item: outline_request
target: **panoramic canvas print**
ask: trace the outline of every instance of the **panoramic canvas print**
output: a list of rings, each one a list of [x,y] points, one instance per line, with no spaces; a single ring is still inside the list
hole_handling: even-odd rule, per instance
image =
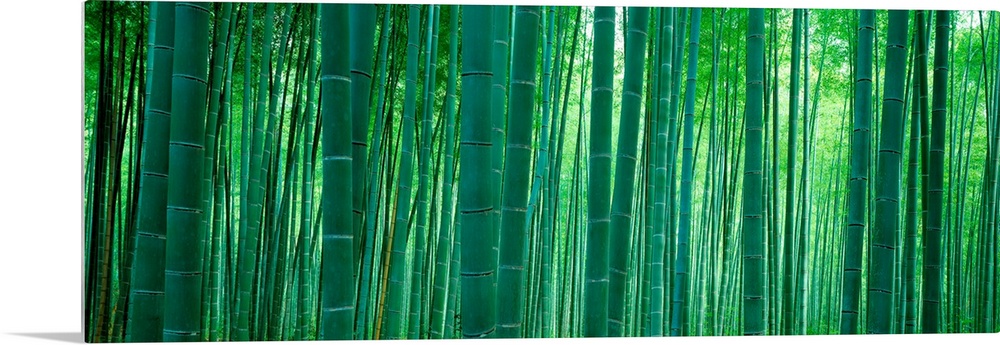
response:
[[[692,336],[740,335],[998,333],[998,221],[1000,210],[1000,18],[995,11],[708,8],[90,1],[84,5],[83,208],[84,329],[87,342],[126,342]]]

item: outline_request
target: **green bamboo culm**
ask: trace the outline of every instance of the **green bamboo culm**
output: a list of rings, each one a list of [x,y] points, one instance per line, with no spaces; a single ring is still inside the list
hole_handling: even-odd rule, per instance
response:
[[[482,157],[492,157],[492,109],[490,98],[493,79],[493,56],[492,47],[494,7],[462,5],[462,54],[463,59],[461,77],[462,90],[460,128],[459,218],[460,237],[465,244],[461,246],[460,275],[461,295],[460,300],[461,330],[463,338],[483,338],[495,336],[497,321],[497,266],[495,246],[496,238],[493,228],[493,178],[491,161]]]
[[[244,48],[243,53],[244,57],[243,62],[244,69],[243,80],[242,118],[240,143],[239,232],[238,248],[233,251],[238,260],[233,268],[235,288],[232,299],[235,304],[232,309],[230,325],[230,339],[235,340],[240,339],[248,333],[248,325],[242,322],[247,308],[242,304],[244,299],[243,286],[249,287],[244,281],[243,272],[249,223],[248,219],[249,209],[249,189],[252,139],[251,134],[253,130],[251,122],[254,111],[252,104],[252,73],[251,69],[252,49]],[[244,25],[244,47],[252,47],[253,43],[253,29],[252,20],[247,20]],[[247,3],[247,18],[253,18],[254,8],[253,4]],[[246,290],[247,296],[250,290]]]
[[[743,335],[766,335],[767,324],[766,313],[767,300],[765,296],[765,255],[764,246],[762,193],[763,189],[763,123],[762,119],[764,96],[763,74],[764,62],[764,9],[750,9],[748,20],[746,80],[747,91],[746,100],[746,119],[745,132],[746,138],[743,189],[743,309]]]
[[[393,226],[396,230],[392,237],[392,242],[390,246],[388,299],[386,309],[388,315],[384,318],[386,323],[384,339],[399,339],[403,337],[404,303],[403,295],[406,291],[404,283],[406,264],[406,251],[412,190],[411,184],[413,175],[413,155],[415,131],[415,106],[417,88],[416,81],[418,73],[417,64],[419,46],[420,14],[420,9],[418,5],[408,5],[408,20],[406,58],[404,108],[403,108],[401,149],[396,207],[397,211]]]
[[[106,267],[107,253],[110,251],[105,249],[107,240],[102,240],[110,237],[105,234],[106,215],[103,211],[106,207],[106,200],[104,196],[106,168],[107,164],[105,154],[108,138],[108,113],[106,103],[108,99],[106,91],[102,91],[98,97],[97,103],[97,117],[94,121],[95,130],[93,143],[91,147],[90,167],[88,171],[92,177],[87,179],[93,186],[90,195],[90,202],[87,223],[89,227],[86,229],[89,236],[85,239],[88,243],[88,268],[85,272],[86,289],[92,297],[88,297],[85,307],[86,312],[90,317],[88,326],[85,330],[85,339],[92,340],[99,340],[105,337],[107,332],[101,330],[107,322],[107,318],[103,316],[106,312],[105,300],[108,294],[106,269],[97,272],[98,267]],[[109,39],[106,32],[111,31],[105,28],[114,26],[107,24],[109,20],[108,9],[110,3],[101,3],[101,22],[104,27],[101,31],[99,48],[100,54],[99,62],[101,69],[98,84],[98,89],[111,88],[107,84],[107,41],[113,41],[113,33]],[[90,259],[97,255],[97,259]],[[94,291],[98,291],[95,296]]]
[[[996,330],[995,320],[996,312],[994,308],[997,304],[994,297],[996,293],[996,272],[997,235],[996,231],[986,231],[986,229],[997,229],[997,218],[1000,212],[997,208],[998,190],[999,186],[997,175],[1000,175],[1000,153],[994,150],[988,155],[990,167],[986,184],[989,191],[986,205],[989,209],[986,214],[983,230],[983,253],[989,253],[988,255],[984,254],[982,273],[985,277],[981,279],[984,293],[982,298],[981,307],[982,321],[979,326],[981,332],[991,332]],[[992,81],[994,94],[990,100],[993,104],[988,106],[988,114],[995,116],[1000,110],[1000,75],[995,74]],[[992,126],[990,142],[993,148],[1000,147],[1000,121],[994,120]],[[995,70],[1000,70],[1000,57],[995,53],[994,58]],[[991,27],[997,27],[994,20],[995,12],[990,12],[990,19]],[[982,16],[979,21],[982,23]]]
[[[912,68],[908,71],[910,112],[909,127],[909,145],[904,218],[905,226],[902,235],[905,239],[902,247],[903,257],[901,277],[903,284],[900,288],[898,299],[903,300],[899,316],[902,320],[902,334],[916,334],[917,304],[916,288],[917,254],[916,246],[918,237],[917,230],[918,226],[917,213],[921,213],[919,228],[926,229],[927,187],[928,133],[929,114],[927,114],[926,91],[927,46],[925,39],[927,33],[925,23],[926,11],[915,11],[914,26],[913,49],[909,56],[913,62]],[[920,179],[920,199],[917,198],[918,184],[918,175]]]
[[[679,130],[677,123],[678,115],[681,109],[681,102],[680,97],[681,91],[683,52],[684,37],[687,29],[687,15],[690,9],[686,8],[676,8],[675,13],[675,27],[672,51],[671,89],[667,122],[668,131],[666,151],[671,157],[676,157],[678,144]],[[665,318],[665,329],[670,326],[668,317],[672,316],[670,309],[672,305],[671,299],[674,265],[676,258],[676,242],[677,216],[675,212],[676,208],[676,172],[677,168],[676,159],[667,159],[666,167],[666,208],[664,225],[665,229],[664,270],[665,304],[664,310]]]
[[[368,147],[369,109],[372,78],[374,47],[373,43],[375,36],[376,9],[374,4],[351,4],[348,9],[351,30],[350,41],[350,66],[352,117],[352,141],[353,183],[354,187],[352,196],[353,234],[354,238],[353,249],[354,271],[355,281],[359,281],[358,274],[361,267],[362,232],[366,207],[366,198],[365,187],[367,178],[368,160],[367,155]],[[373,238],[364,238],[365,241],[373,241]]]
[[[679,224],[677,240],[677,250],[675,276],[673,283],[673,299],[671,323],[671,336],[687,335],[688,323],[688,296],[691,289],[689,281],[690,277],[690,259],[691,207],[693,176],[694,116],[695,102],[697,61],[700,33],[701,8],[695,8],[690,11],[691,18],[690,22],[687,75],[687,81],[685,95],[682,156]],[[749,120],[746,129],[750,129],[752,124]],[[750,80],[748,75],[748,85]]]
[[[229,327],[224,326],[230,315],[227,309],[230,305],[229,291],[227,281],[231,276],[227,274],[227,257],[232,257],[230,249],[224,241],[236,226],[228,221],[232,211],[227,204],[230,194],[226,189],[228,180],[233,175],[229,164],[233,162],[231,145],[232,133],[232,85],[233,67],[237,54],[233,52],[236,48],[236,27],[239,17],[239,6],[233,10],[232,19],[223,21],[229,25],[228,37],[226,45],[230,52],[225,69],[225,77],[220,108],[219,131],[219,158],[216,165],[216,177],[214,181],[214,207],[213,228],[220,230],[212,232],[211,256],[208,285],[211,298],[209,314],[209,321],[205,324],[209,333],[207,337],[209,341],[222,341],[227,339]]]
[[[253,29],[252,20],[246,20],[244,24],[243,75],[242,120],[240,132],[240,155],[239,214],[239,231],[238,235],[239,241],[233,253],[237,260],[243,259],[242,255],[249,224],[247,220],[249,211],[248,202],[249,194],[248,190],[249,186],[252,137],[252,121],[254,111],[252,103],[252,68],[251,64],[253,39]],[[232,268],[237,291],[234,291],[232,300],[235,304],[232,309],[230,327],[231,339],[240,333],[239,324],[241,286],[242,261],[236,261],[236,266]],[[246,7],[246,18],[253,18],[254,8],[253,3],[248,3]]]
[[[355,303],[353,223],[351,205],[343,196],[352,195],[352,155],[351,134],[352,130],[350,62],[350,45],[349,4],[322,4],[320,8],[320,64],[322,139],[322,169],[323,173],[322,200],[322,247],[320,281],[321,289],[320,296],[321,306],[319,340],[348,340],[353,338]]]
[[[904,87],[908,35],[907,26],[909,18],[907,10],[890,10],[889,16],[886,51],[885,85],[878,156],[878,165],[875,177],[875,187],[874,214],[868,252],[871,258],[868,271],[867,320],[867,332],[873,334],[886,334],[891,332],[894,318],[893,301],[895,297],[894,281],[895,277],[894,263],[897,234],[899,230],[898,224],[901,174],[900,168],[902,147]]]
[[[625,295],[628,258],[631,251],[631,224],[633,216],[633,198],[639,133],[640,110],[643,100],[642,93],[645,62],[645,47],[649,17],[649,8],[637,7],[629,7],[627,20],[628,30],[625,47],[625,69],[616,163],[610,218],[609,251],[614,253],[609,260],[608,336],[623,336],[625,329]]]
[[[262,164],[263,159],[264,129],[270,71],[271,50],[273,31],[274,3],[268,3],[265,7],[263,43],[261,56],[261,65],[258,81],[257,95],[251,140],[248,186],[248,202],[245,206],[248,210],[246,238],[240,238],[239,271],[238,284],[239,290],[238,301],[239,299],[236,337],[236,341],[249,341],[252,336],[256,336],[256,332],[250,328],[251,310],[253,295],[256,267],[261,229],[261,225],[263,190],[261,186],[263,177]]]
[[[926,79],[915,75],[910,80],[909,86],[910,94],[909,142],[906,177],[905,213],[903,217],[905,226],[901,235],[905,238],[902,248],[903,256],[901,279],[904,285],[900,286],[899,297],[902,301],[902,308],[898,317],[902,319],[902,334],[915,334],[917,312],[916,293],[916,266],[917,258],[916,251],[918,219],[917,215],[919,211],[917,194],[918,186],[918,170],[920,153],[921,143],[921,126],[925,119],[921,112],[923,100],[919,95],[923,88],[921,84]],[[923,34],[924,11],[917,11],[915,20],[917,29],[916,40],[920,41]],[[920,61],[924,58],[916,58],[914,62],[915,71],[920,74]],[[921,44],[914,44],[915,49],[909,58],[914,59]],[[908,74],[913,75],[912,71]]]
[[[274,146],[270,146],[273,157],[269,159],[270,179],[268,190],[265,198],[269,200],[265,218],[270,220],[269,224],[272,230],[268,233],[265,253],[269,255],[268,261],[262,265],[268,272],[268,276],[264,278],[266,291],[264,296],[269,302],[261,310],[262,314],[268,315],[267,328],[264,339],[284,340],[283,334],[287,329],[285,320],[290,319],[287,298],[290,288],[285,281],[289,280],[289,262],[294,265],[294,260],[288,256],[297,244],[291,240],[289,224],[290,210],[295,208],[291,194],[299,187],[291,184],[300,166],[298,160],[294,159],[300,150],[294,143],[302,126],[301,110],[298,104],[301,98],[300,87],[292,79],[302,80],[305,65],[293,62],[293,58],[297,58],[298,62],[304,62],[304,40],[296,39],[303,36],[299,30],[291,31],[291,23],[299,21],[301,10],[299,5],[289,4],[282,16],[283,26],[282,45],[279,50],[278,68],[275,73],[285,73],[282,78],[275,77],[273,90],[282,96],[272,101],[281,107],[276,106],[277,124],[275,128]],[[287,102],[292,102],[291,111],[286,111]],[[289,23],[289,27],[285,30],[285,23]]]
[[[315,316],[314,284],[315,274],[313,253],[314,249],[313,229],[314,157],[315,136],[307,134],[303,136],[304,144],[303,158],[304,162],[302,182],[302,207],[299,234],[302,244],[299,250],[299,292],[297,330],[298,339],[308,339],[314,334]],[[317,91],[315,86],[318,72],[316,60],[318,49],[319,26],[318,5],[313,5],[309,49],[307,56],[308,64],[306,94],[305,125],[305,133],[312,133],[316,125],[315,107],[316,103],[315,99]]]
[[[800,187],[798,194],[798,211],[795,215],[798,225],[794,227],[796,239],[794,240],[795,254],[789,261],[794,262],[795,278],[793,295],[794,299],[792,329],[788,334],[805,335],[807,320],[806,307],[808,303],[806,293],[807,285],[808,247],[810,232],[809,233],[810,197],[812,188],[809,183],[812,174],[810,170],[811,145],[810,141],[813,135],[812,115],[809,110],[810,72],[812,63],[810,57],[810,15],[811,9],[803,9],[801,13],[802,31],[802,51],[803,55],[802,74],[802,153]]]
[[[448,72],[445,101],[445,130],[444,163],[442,207],[442,214],[435,256],[436,260],[434,272],[430,327],[430,338],[435,339],[441,339],[450,334],[445,334],[446,314],[446,304],[450,291],[457,287],[449,283],[449,278],[457,267],[452,267],[451,262],[453,235],[453,194],[454,166],[456,95],[456,78],[457,74],[459,9],[458,5],[450,5],[449,10],[449,47]]]
[[[212,297],[211,286],[218,286],[213,280],[212,268],[217,266],[213,264],[218,256],[220,247],[214,246],[221,230],[213,226],[217,217],[223,210],[212,210],[216,200],[214,194],[217,171],[216,157],[218,154],[216,149],[223,142],[217,135],[221,135],[220,128],[225,119],[220,119],[222,111],[222,97],[224,78],[227,70],[224,65],[228,59],[226,54],[228,45],[230,23],[233,11],[231,3],[224,3],[222,7],[218,22],[214,30],[215,37],[210,57],[211,67],[209,84],[208,113],[203,141],[205,146],[202,180],[202,225],[206,242],[203,263],[203,270],[208,277],[203,279],[204,294],[203,301],[203,313],[217,315],[217,313],[212,313],[213,303],[217,303],[217,299]],[[209,341],[209,320],[203,321],[202,334],[202,341]]]
[[[539,204],[539,199],[549,194],[542,186],[543,182],[542,176],[547,174],[551,149],[549,145],[552,122],[551,118],[552,62],[552,44],[554,33],[554,11],[551,5],[542,10],[545,42],[543,43],[541,87],[542,102],[541,107],[541,121],[538,137],[538,147],[534,154],[534,164],[525,219],[527,228],[532,228],[533,219],[539,218],[539,224],[536,229],[532,231],[537,240],[531,240],[531,246],[536,248],[541,247],[541,255],[535,255],[535,260],[547,253],[551,255],[549,248],[545,241],[551,236],[545,227],[547,209]],[[534,272],[529,271],[528,275],[534,277],[534,282],[529,282],[529,286],[536,286],[542,290],[527,294],[544,302],[548,300],[544,282],[537,282],[547,277],[545,271],[548,267],[546,259],[542,257],[535,265],[542,266]],[[542,303],[536,301],[528,305],[528,313],[534,313],[541,314],[545,309]],[[533,322],[529,319],[528,324],[542,323],[541,328],[548,324],[544,321],[536,318]],[[539,334],[532,334],[530,327],[524,334],[529,337],[545,337]],[[536,247],[536,242],[541,242],[540,246]],[[549,206],[549,202],[545,202],[545,206]]]
[[[266,98],[267,120],[264,128],[265,134],[262,152],[262,182],[259,186],[262,190],[261,194],[267,204],[262,204],[263,220],[261,230],[272,230],[263,237],[268,241],[262,244],[264,249],[261,267],[266,271],[268,276],[262,279],[266,298],[272,297],[276,289],[273,282],[277,269],[271,269],[276,266],[280,243],[276,239],[282,237],[277,221],[279,218],[276,211],[280,197],[276,183],[276,176],[280,174],[279,157],[281,150],[278,143],[283,133],[279,133],[279,127],[283,126],[283,104],[288,72],[293,69],[287,66],[289,41],[291,26],[290,12],[294,9],[294,4],[280,5],[276,7],[283,7],[281,22],[281,30],[277,40],[278,48],[274,68],[274,72],[270,79],[269,94]],[[266,334],[274,329],[264,328],[258,336],[260,340],[267,339]],[[272,314],[262,318],[261,322],[265,324],[271,320],[262,320],[275,316]],[[268,312],[268,307],[261,306],[261,315]]]
[[[613,51],[615,36],[615,7],[597,7],[594,12],[593,64],[590,127],[588,191],[588,220],[586,237],[585,284],[583,289],[584,299],[584,337],[602,337],[608,335],[609,314],[608,310],[609,298],[609,236],[611,209],[611,139],[613,94],[612,87],[614,78]]]
[[[369,295],[372,288],[371,279],[373,274],[372,269],[374,257],[375,226],[377,222],[375,213],[378,209],[378,194],[380,189],[379,180],[379,170],[373,167],[369,172],[367,183],[367,191],[368,195],[365,222],[366,238],[372,239],[364,242],[364,249],[363,253],[357,312],[356,339],[371,339],[371,323],[368,310]],[[387,58],[389,35],[391,28],[391,15],[392,5],[386,5],[381,28],[379,45],[378,68],[378,93],[375,126],[372,138],[374,138],[370,156],[378,162],[381,152],[381,140],[376,139],[382,137],[384,118],[383,112],[385,105],[384,101],[386,90],[385,86],[387,75]]]
[[[929,201],[928,222],[924,233],[922,285],[922,333],[938,333],[942,317],[939,308],[942,301],[943,280],[942,251],[944,244],[942,235],[943,219],[944,165],[945,133],[948,92],[947,88],[948,78],[948,45],[951,28],[949,11],[935,11],[936,17],[935,35],[934,78],[930,135],[928,203]]]
[[[499,251],[499,269],[497,282],[498,296],[498,325],[497,336],[501,338],[522,338],[525,292],[525,266],[526,211],[530,187],[532,151],[532,130],[535,98],[536,62],[537,62],[540,10],[538,6],[516,6],[515,11],[511,58],[510,89],[507,122],[506,158],[503,173],[503,187]]]
[[[859,334],[862,271],[863,267],[864,237],[867,231],[868,221],[867,215],[869,194],[869,160],[871,141],[872,83],[875,10],[860,10],[859,14],[857,50],[855,60],[854,118],[853,122],[850,179],[848,185],[848,202],[847,227],[843,247],[844,259],[840,330],[840,334]]]
[[[939,253],[940,244],[933,241],[939,240],[941,227],[932,225],[928,218],[934,205],[929,196],[930,188],[930,143],[931,117],[928,98],[929,78],[927,71],[929,63],[928,58],[930,40],[931,20],[929,10],[916,10],[914,14],[916,34],[914,38],[913,51],[911,55],[916,57],[912,70],[913,79],[912,84],[917,88],[911,95],[911,104],[919,105],[920,118],[919,122],[920,126],[920,188],[921,216],[920,220],[921,242],[924,252],[922,263],[927,267],[930,262],[940,262],[940,258],[934,259],[927,257],[928,251],[933,249]],[[917,332],[917,312],[916,277],[911,284],[908,280],[906,300],[913,305],[912,315],[912,327],[908,324],[903,326],[913,329],[913,333]],[[912,251],[914,260],[910,264],[915,272],[917,266],[916,253],[916,245],[912,246],[904,245],[904,249],[908,252]],[[922,282],[927,282],[932,278],[922,275]],[[921,288],[921,295],[927,297],[927,289]],[[915,230],[913,236],[917,237]],[[921,312],[927,311],[921,308]],[[912,285],[913,289],[908,288]]]
[[[204,158],[205,119],[207,114],[209,31],[211,11],[207,3],[177,3],[175,7],[175,43],[172,85],[170,131],[166,215],[166,245],[164,275],[163,341],[199,341],[201,337],[202,266],[204,242],[200,183]]]
[[[429,198],[431,198],[430,174],[431,158],[433,109],[436,69],[437,42],[439,14],[437,5],[429,5],[427,13],[427,26],[425,52],[426,59],[423,73],[424,91],[420,125],[420,139],[418,157],[418,183],[415,204],[417,212],[414,227],[413,258],[411,264],[411,275],[407,339],[420,339],[425,332],[421,331],[422,320],[425,310],[423,300],[426,282],[425,273],[425,248],[427,247]]]
[[[667,138],[669,134],[667,119],[671,88],[670,77],[672,69],[673,24],[674,8],[667,8],[662,10],[660,40],[654,49],[658,49],[661,62],[659,66],[658,91],[657,99],[658,105],[656,113],[656,146],[658,151],[654,159],[655,170],[654,175],[655,192],[653,224],[664,224],[666,217],[666,191],[667,187],[666,164],[667,154],[659,154],[659,150],[665,150]],[[651,236],[650,281],[649,332],[650,336],[658,337],[663,335],[664,327],[665,297],[664,256],[666,243],[665,226],[653,226],[653,232]]]
[[[224,84],[229,70],[227,62],[232,55],[227,54],[230,36],[229,30],[232,22],[233,9],[231,3],[224,3],[222,7],[222,12],[214,31],[216,35],[211,56],[210,88],[209,95],[208,116],[205,133],[205,162],[203,166],[202,187],[203,218],[202,223],[205,230],[205,259],[203,259],[203,270],[209,278],[203,279],[204,294],[203,303],[203,313],[209,315],[209,319],[202,322],[202,341],[208,341],[217,334],[211,327],[212,323],[218,323],[218,301],[217,294],[219,285],[218,276],[219,257],[221,253],[220,238],[223,230],[219,221],[224,210],[220,207],[217,211],[212,208],[220,202],[223,195],[216,196],[217,177],[222,175],[219,167],[223,164],[217,164],[219,153],[217,149],[224,150],[229,140],[222,140],[223,128],[228,129],[227,118],[228,104],[224,104],[222,99],[229,91]]]
[[[559,301],[559,282],[553,272],[560,272],[559,259],[559,237],[556,231],[560,226],[558,219],[560,200],[559,178],[561,174],[563,160],[558,158],[563,156],[565,140],[569,95],[577,55],[580,30],[582,26],[582,9],[576,9],[575,21],[568,15],[563,15],[563,24],[559,26],[559,37],[568,37],[568,30],[572,29],[573,37],[568,46],[564,44],[565,39],[558,39],[556,43],[555,80],[556,80],[552,104],[553,121],[560,118],[558,128],[553,122],[550,148],[550,156],[551,168],[547,169],[545,188],[549,199],[544,207],[543,213],[548,215],[543,224],[545,239],[543,243],[543,256],[542,283],[545,293],[542,297],[542,317],[544,321],[541,331],[541,337],[553,337],[558,335],[558,323],[563,305]],[[570,58],[565,79],[562,75],[564,70],[562,57],[566,49],[570,49]],[[561,112],[558,105],[560,90],[564,86],[562,100],[563,104]],[[565,13],[569,13],[570,9],[566,8]],[[571,27],[569,22],[576,22]],[[566,84],[560,81],[564,79]]]
[[[280,4],[276,7],[284,8],[281,15],[281,30],[277,40],[278,46],[273,75],[270,79],[269,97],[266,102],[267,114],[262,152],[261,181],[258,187],[261,191],[261,207],[262,213],[260,229],[262,236],[262,258],[258,263],[258,267],[262,273],[256,277],[260,291],[257,295],[257,307],[253,316],[255,331],[254,340],[276,339],[276,333],[280,333],[279,324],[283,313],[279,312],[283,289],[276,282],[283,281],[284,269],[278,260],[284,260],[283,247],[287,242],[285,233],[280,226],[278,208],[282,197],[277,176],[281,175],[280,154],[280,137],[285,133],[278,128],[283,126],[284,106],[279,107],[283,102],[290,69],[288,50],[291,24],[290,12],[294,10],[293,4]]]
[[[793,334],[795,322],[794,301],[795,296],[793,286],[796,280],[793,263],[795,236],[795,215],[796,197],[795,188],[796,156],[797,152],[795,144],[797,137],[797,117],[799,106],[799,73],[801,68],[800,57],[801,53],[802,9],[793,9],[792,46],[790,75],[788,129],[787,170],[784,225],[783,230],[782,253],[782,297],[780,301],[782,306],[781,327],[781,335],[788,335]]]
[[[140,187],[133,253],[133,272],[131,277],[126,342],[162,342],[163,317],[164,260],[166,237],[166,211],[168,187],[169,142],[172,86],[175,4],[168,2],[153,2],[150,11],[150,48],[148,52],[146,98],[143,157],[141,168]]]
[[[491,136],[492,148],[491,159],[493,179],[493,225],[498,228],[501,223],[501,201],[503,180],[504,152],[504,143],[506,136],[505,122],[507,111],[508,75],[510,52],[510,19],[512,6],[494,6],[493,13],[493,44],[489,47],[492,51],[492,73],[491,104],[492,108],[491,121]],[[494,245],[498,245],[500,233],[499,228],[492,230],[495,237]],[[499,250],[495,247],[494,252]]]

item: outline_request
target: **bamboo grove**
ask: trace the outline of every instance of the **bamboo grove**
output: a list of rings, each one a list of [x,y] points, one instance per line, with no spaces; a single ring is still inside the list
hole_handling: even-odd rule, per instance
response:
[[[523,6],[121,2],[92,0],[85,5],[84,203],[85,334],[91,342],[742,335],[998,332],[998,228],[1000,188],[1000,20],[995,12],[967,11],[573,7]]]

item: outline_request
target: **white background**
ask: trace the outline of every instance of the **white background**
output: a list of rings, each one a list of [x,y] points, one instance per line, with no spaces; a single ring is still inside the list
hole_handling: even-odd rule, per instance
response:
[[[0,11],[0,237],[0,344],[34,344],[82,341],[82,178],[82,36],[83,2],[76,0],[38,1],[4,1]],[[827,344],[891,342],[968,344],[977,343],[1000,344],[1000,335],[902,336],[850,336],[689,338],[521,340],[528,343],[591,344],[610,344],[625,341],[638,344],[726,344],[730,342],[771,345],[806,341]],[[976,9],[1000,9],[1000,2],[983,0],[940,1],[920,0],[863,1],[855,0],[821,1],[755,0],[751,1],[721,0],[684,1],[616,0],[613,5],[682,6],[737,6],[839,8],[879,8]],[[606,0],[559,0],[549,4],[572,5],[611,4]],[[536,0],[520,0],[515,2],[543,4]],[[475,3],[495,3],[500,0],[479,0]],[[487,340],[496,344],[503,340]]]

